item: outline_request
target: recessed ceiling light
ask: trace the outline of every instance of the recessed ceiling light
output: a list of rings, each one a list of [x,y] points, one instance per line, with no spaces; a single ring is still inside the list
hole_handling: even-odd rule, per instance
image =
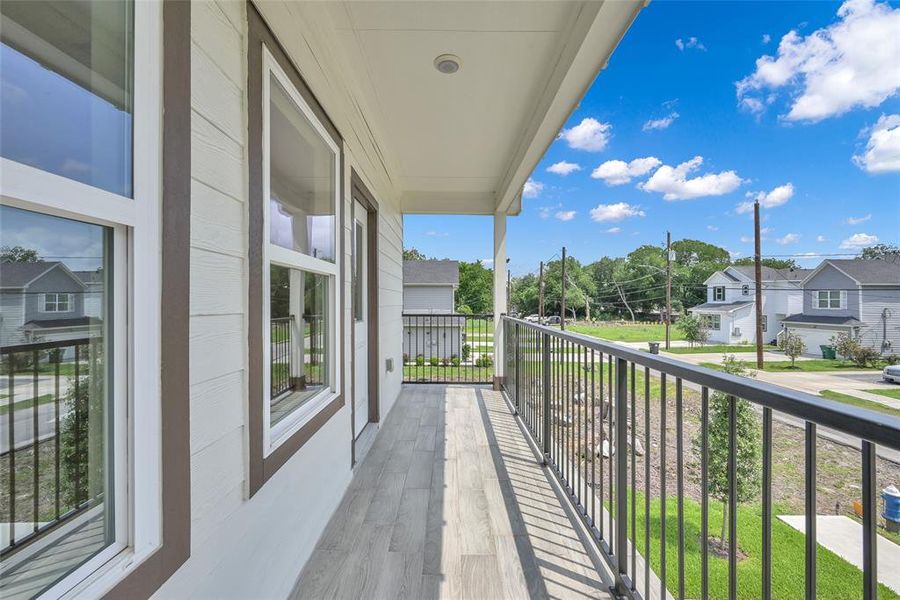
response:
[[[458,71],[460,67],[460,60],[457,56],[450,54],[443,54],[434,59],[434,67],[440,72],[444,74],[452,74]]]

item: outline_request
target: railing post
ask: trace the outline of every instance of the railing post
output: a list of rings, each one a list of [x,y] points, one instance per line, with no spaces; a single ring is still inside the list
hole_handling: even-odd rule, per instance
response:
[[[519,350],[520,342],[519,335],[520,331],[518,322],[515,325],[515,332],[513,369],[512,369],[515,378],[514,382],[515,408],[515,414],[518,414],[519,410],[519,390],[520,378],[519,374],[520,370]]]
[[[550,335],[547,333],[542,333],[541,338],[542,366],[542,384],[543,424],[543,459],[542,464],[547,465],[550,459],[551,445],[551,434],[552,430],[551,421],[551,368]]]
[[[615,476],[616,493],[615,510],[615,546],[616,554],[615,559],[617,572],[614,593],[619,596],[624,596],[626,591],[622,576],[627,574],[627,526],[628,522],[627,479],[627,460],[628,456],[627,437],[628,414],[627,397],[627,361],[617,357],[616,364],[615,430],[614,448],[616,461]]]

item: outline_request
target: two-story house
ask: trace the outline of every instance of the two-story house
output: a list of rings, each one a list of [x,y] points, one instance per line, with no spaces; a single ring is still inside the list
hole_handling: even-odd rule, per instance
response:
[[[803,280],[802,310],[783,319],[785,329],[801,336],[809,354],[818,354],[821,345],[830,345],[837,334],[846,333],[856,338],[865,345],[885,354],[900,352],[900,263],[881,260],[844,259],[824,261]]]
[[[440,360],[458,358],[462,360],[470,358],[471,353],[463,350],[465,334],[465,317],[451,316],[455,311],[455,293],[459,283],[459,263],[452,260],[414,260],[403,262],[403,319],[404,323],[403,352],[405,361],[414,362],[419,357],[425,360],[436,358]]]
[[[709,341],[715,343],[730,344],[755,342],[756,322],[755,299],[755,274],[753,266],[730,266],[714,273],[705,281],[707,288],[707,302],[689,309],[690,313],[698,315],[704,320],[709,333]],[[763,342],[773,343],[785,317],[799,311],[803,303],[801,285],[804,277],[811,272],[807,269],[776,269],[763,266],[762,271],[763,303]]]

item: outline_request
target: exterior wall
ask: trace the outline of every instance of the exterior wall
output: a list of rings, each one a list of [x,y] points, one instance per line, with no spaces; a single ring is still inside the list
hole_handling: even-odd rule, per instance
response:
[[[403,289],[403,311],[414,313],[452,313],[454,309],[454,287],[449,285],[406,285]]]
[[[25,321],[24,300],[24,295],[22,291],[18,290],[9,290],[7,291],[0,291],[0,345],[10,345],[22,343],[24,340],[24,335],[22,329]]]
[[[248,250],[246,5],[240,1],[192,3],[192,128],[191,311],[191,557],[154,595],[159,598],[285,598],[352,478],[351,457],[350,326],[343,327],[345,358],[343,373],[344,406],[269,479],[253,497],[248,499],[247,366],[247,258]],[[371,154],[359,147],[359,134],[341,128],[340,108],[310,85],[344,137],[343,259],[350,261],[350,167],[356,169],[378,201],[379,345],[381,420],[385,419],[399,394],[402,376],[402,223],[398,203],[365,159]],[[303,54],[298,48],[309,49],[303,38],[313,24],[286,15],[291,22],[264,15],[278,37],[278,22],[294,33],[279,39],[305,78],[326,59]],[[344,323],[350,323],[350,268],[344,272]],[[393,359],[393,371],[386,371],[387,359]],[[270,5],[272,10],[285,10],[285,5]]]
[[[25,295],[25,321],[71,318],[76,318],[84,316],[84,293],[85,289],[80,283],[75,281],[62,268],[56,267],[29,285]],[[68,312],[54,312],[50,313],[42,312],[43,292],[73,293],[73,304]]]
[[[789,324],[785,330],[797,334],[804,342],[807,348],[803,355],[815,357],[822,357],[820,345],[831,345],[831,339],[840,333],[852,334],[851,329],[847,327],[832,327],[824,325],[808,324]]]
[[[707,302],[734,302],[744,300],[753,300],[752,282],[736,282],[731,279],[720,274],[715,274],[708,280],[707,287]],[[714,299],[714,288],[721,286],[725,287],[725,299],[718,301]],[[746,296],[742,294],[742,285],[750,285],[750,295]]]
[[[408,356],[410,361],[415,361],[416,357],[420,355],[424,357],[426,362],[432,357],[442,358],[463,357],[463,329],[461,325],[411,325],[404,327],[403,335],[403,350],[404,356]]]
[[[900,354],[900,287],[892,288],[864,287],[861,292],[861,318],[863,325],[860,329],[859,336],[861,342],[886,354]]]
[[[818,273],[804,284],[803,305],[802,314],[824,316],[849,316],[861,319],[859,307],[859,295],[856,282],[829,264],[826,264]],[[816,309],[817,290],[844,290],[842,294],[844,298],[844,309]]]

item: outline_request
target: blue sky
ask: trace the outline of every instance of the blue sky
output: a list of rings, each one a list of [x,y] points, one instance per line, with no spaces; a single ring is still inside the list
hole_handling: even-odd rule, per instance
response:
[[[514,275],[535,270],[539,261],[550,259],[564,242],[571,254],[584,261],[625,254],[641,244],[662,244],[669,228],[674,239],[693,238],[724,246],[736,256],[752,255],[752,214],[740,206],[758,197],[763,205],[764,255],[849,254],[874,241],[899,243],[900,231],[900,4],[856,0],[847,3],[653,2],[641,14],[533,173],[520,216],[508,220],[510,265]],[[471,260],[491,257],[491,219],[486,217],[405,216],[405,245],[435,256]],[[580,167],[565,174],[565,164],[551,172],[546,169],[561,162]],[[820,257],[799,257],[804,264],[817,263]]]

